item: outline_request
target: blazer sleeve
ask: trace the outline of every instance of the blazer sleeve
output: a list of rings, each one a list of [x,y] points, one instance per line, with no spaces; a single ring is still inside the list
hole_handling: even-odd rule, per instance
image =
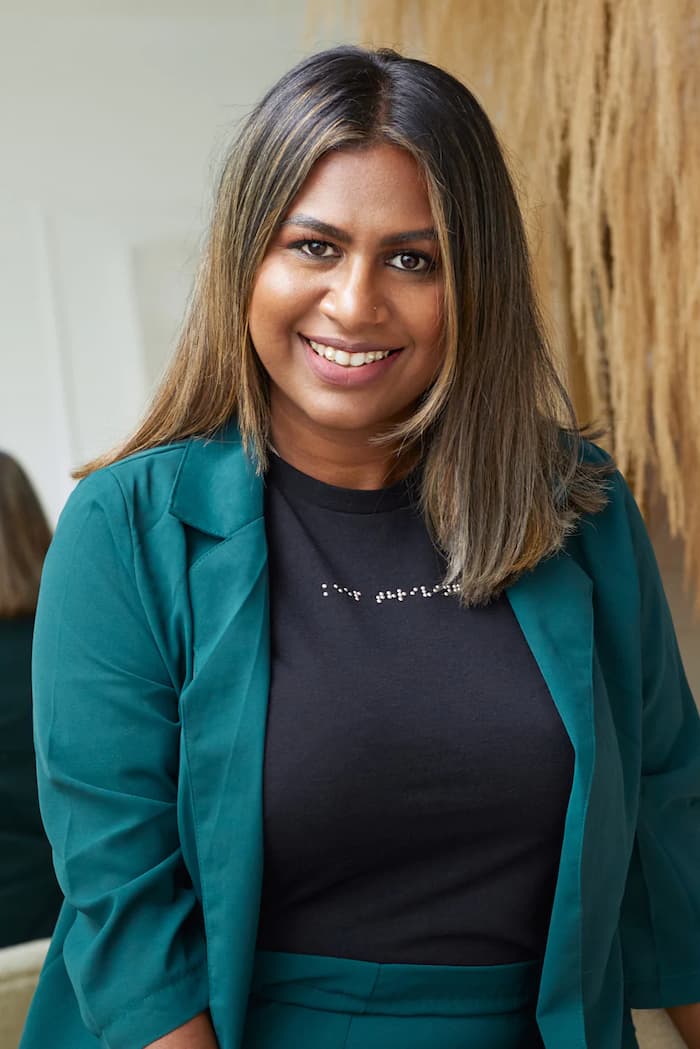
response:
[[[636,559],[640,586],[641,660],[643,693],[641,790],[635,841],[622,909],[621,932],[628,1001],[632,1008],[658,1008],[700,1001],[700,717],[686,678],[654,553],[639,511],[625,481],[621,481]]]
[[[122,491],[110,471],[100,471],[79,484],[64,510],[46,560],[37,613],[33,663],[37,767],[42,816],[52,846],[57,876],[73,918],[63,944],[64,963],[87,1027],[107,1049],[140,1049],[208,1007],[205,946],[200,907],[182,858],[176,817],[179,750],[178,696],[139,593],[134,565],[134,540]]]

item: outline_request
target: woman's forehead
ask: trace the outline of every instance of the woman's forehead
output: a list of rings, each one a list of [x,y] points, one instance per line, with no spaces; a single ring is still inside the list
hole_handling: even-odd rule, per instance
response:
[[[424,176],[415,159],[405,150],[388,142],[366,147],[333,151],[325,155],[313,168],[285,217],[285,224],[299,217],[318,221],[348,233],[354,229],[373,230],[379,238],[408,231],[433,229],[433,219]]]

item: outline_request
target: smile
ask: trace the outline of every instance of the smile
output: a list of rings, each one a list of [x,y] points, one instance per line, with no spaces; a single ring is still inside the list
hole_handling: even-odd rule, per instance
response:
[[[343,367],[356,368],[379,361],[383,360],[393,353],[399,351],[392,349],[362,352],[358,351],[349,352],[345,350],[334,348],[307,338],[305,340],[312,349],[316,355]]]

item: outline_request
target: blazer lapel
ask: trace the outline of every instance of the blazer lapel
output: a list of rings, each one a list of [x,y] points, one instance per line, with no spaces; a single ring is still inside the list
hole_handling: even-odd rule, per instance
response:
[[[189,572],[189,599],[192,616],[193,660],[181,696],[183,740],[188,775],[206,933],[211,992],[210,1009],[222,1049],[236,1048],[245,1017],[256,937],[263,862],[262,794],[265,726],[269,683],[269,611],[262,483],[244,453],[236,434],[218,440],[190,444],[172,498],[171,511],[196,531],[189,540],[194,555]]]
[[[567,810],[561,857],[543,966],[537,1014],[543,1037],[547,1046],[586,1049],[587,1045],[581,998],[582,976],[584,971],[582,919],[583,911],[581,867],[583,855],[584,830],[595,760],[595,740],[593,712],[593,616],[591,579],[568,553],[563,552],[544,561],[507,591],[509,601],[551,694],[572,744],[575,755],[573,782]]]

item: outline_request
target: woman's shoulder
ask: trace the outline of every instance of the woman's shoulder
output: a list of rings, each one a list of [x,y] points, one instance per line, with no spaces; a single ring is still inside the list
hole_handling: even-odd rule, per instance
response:
[[[83,517],[94,508],[101,508],[114,524],[122,517],[132,520],[136,516],[144,519],[146,526],[149,519],[156,520],[166,509],[187,449],[195,437],[167,444],[141,450],[95,470],[80,480],[69,497],[61,515],[59,526],[71,518]]]
[[[580,438],[580,458],[582,462],[595,463],[606,463],[614,465],[614,460],[611,454],[592,440],[582,437]]]
[[[609,468],[614,468],[615,464],[614,456],[597,443],[603,432],[599,430],[592,430],[589,426],[581,430],[569,429],[560,425],[557,430],[557,434],[560,445],[565,451],[567,455],[575,453],[579,464],[608,464]]]
[[[228,426],[211,435],[194,436],[134,452],[94,471],[80,481],[71,495],[61,516],[83,517],[86,510],[98,506],[117,527],[120,519],[142,536],[164,517],[170,516],[215,534],[226,535],[241,520],[258,516],[259,479],[243,448],[239,433],[235,427]]]
[[[579,461],[599,467],[604,473],[602,479],[606,495],[606,501],[603,509],[596,513],[583,515],[578,522],[575,537],[586,551],[590,564],[601,563],[613,576],[622,574],[628,565],[635,573],[656,572],[655,560],[644,516],[636,500],[632,485],[627,479],[613,456],[592,440],[581,439]]]

